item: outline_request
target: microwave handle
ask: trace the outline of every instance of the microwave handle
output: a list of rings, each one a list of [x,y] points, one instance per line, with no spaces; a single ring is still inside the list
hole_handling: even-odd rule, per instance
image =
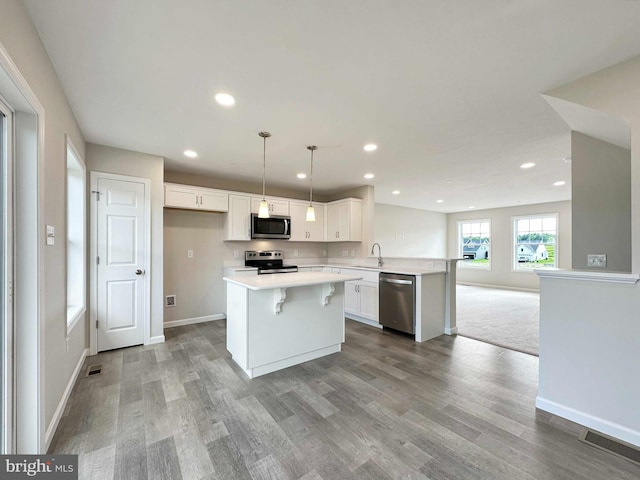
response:
[[[286,231],[285,233],[291,234],[290,225],[290,219],[285,219]]]

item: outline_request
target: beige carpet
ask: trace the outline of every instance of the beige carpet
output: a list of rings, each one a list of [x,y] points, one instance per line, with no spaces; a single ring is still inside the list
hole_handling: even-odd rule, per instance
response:
[[[539,294],[535,293],[462,285],[457,285],[457,318],[458,334],[500,346],[538,356],[539,350]]]

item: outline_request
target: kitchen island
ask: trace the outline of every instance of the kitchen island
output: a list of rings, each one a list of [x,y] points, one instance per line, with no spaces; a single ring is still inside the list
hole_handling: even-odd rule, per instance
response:
[[[340,351],[344,336],[344,281],[360,280],[361,276],[322,272],[302,272],[281,274],[233,277],[224,277],[227,287],[227,348],[233,359],[251,379],[259,376]]]

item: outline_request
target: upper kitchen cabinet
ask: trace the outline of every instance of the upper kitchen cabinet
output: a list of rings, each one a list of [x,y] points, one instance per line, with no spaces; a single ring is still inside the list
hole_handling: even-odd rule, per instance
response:
[[[281,215],[286,216],[290,215],[289,205],[289,201],[285,199],[269,197],[265,197],[269,207],[269,213],[273,215]],[[251,213],[259,213],[259,208],[262,197],[257,197],[253,196],[251,199]]]
[[[229,194],[229,204],[228,213],[225,219],[224,232],[224,241],[248,241],[251,239],[250,224],[251,202],[251,196]]]
[[[174,208],[227,212],[229,208],[228,192],[213,189],[176,184],[164,183],[164,206],[170,208]]]
[[[362,241],[362,214],[363,202],[359,199],[350,198],[333,202],[327,204],[327,234],[326,241],[330,242],[351,241]]]
[[[326,242],[325,231],[325,206],[314,202],[313,205],[315,210],[316,222],[306,222],[306,213],[309,202],[289,202],[291,221],[291,236],[290,241],[322,242]]]

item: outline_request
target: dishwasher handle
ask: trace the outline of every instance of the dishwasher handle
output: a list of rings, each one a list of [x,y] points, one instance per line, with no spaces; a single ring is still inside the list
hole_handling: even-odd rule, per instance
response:
[[[380,282],[383,282],[395,284],[409,285],[413,285],[414,282],[410,280],[391,279],[385,278],[379,278]]]

